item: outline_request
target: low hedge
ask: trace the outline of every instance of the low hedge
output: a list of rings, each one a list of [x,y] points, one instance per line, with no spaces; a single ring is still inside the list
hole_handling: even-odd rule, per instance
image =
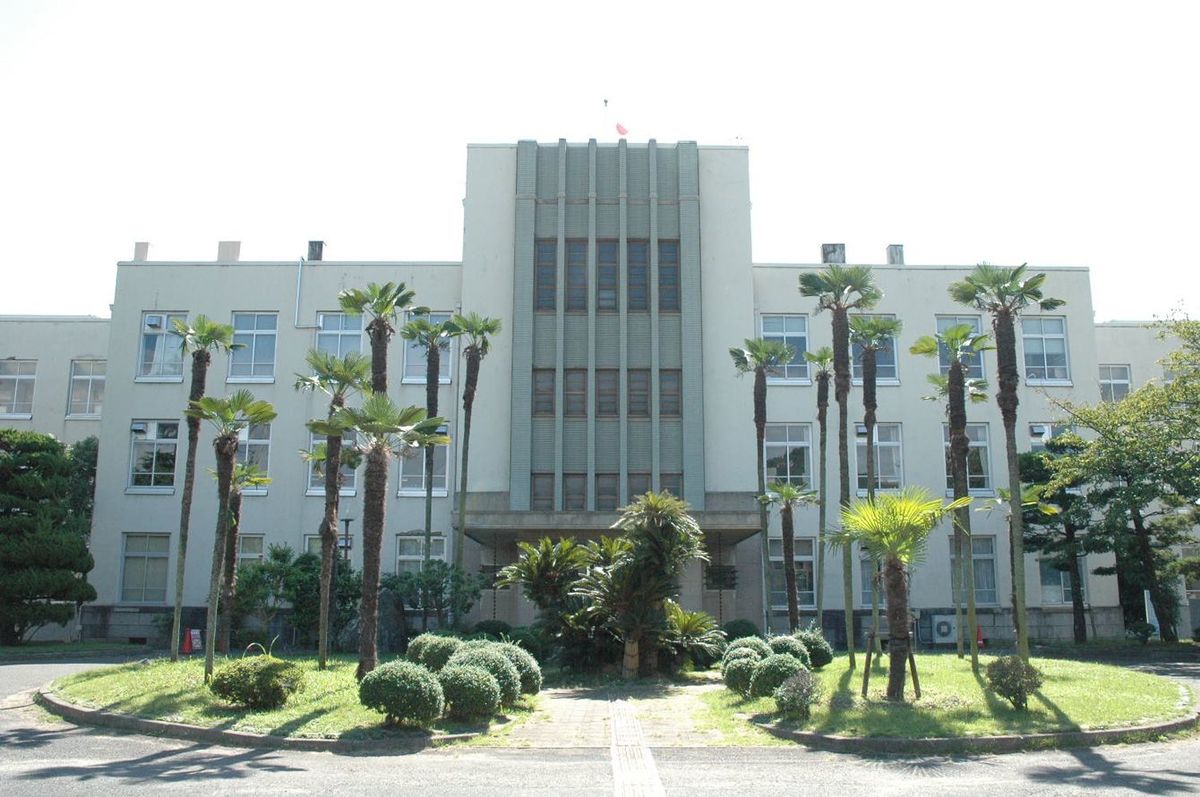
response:
[[[793,636],[803,643],[810,657],[812,668],[821,668],[833,662],[833,649],[820,630],[812,628],[795,632]]]
[[[806,669],[800,660],[787,654],[774,654],[757,663],[754,667],[749,694],[754,697],[769,697],[789,678],[799,672]]]
[[[283,706],[291,695],[304,689],[305,679],[303,669],[297,664],[269,655],[237,659],[217,669],[209,685],[211,691],[220,698],[230,703],[257,709],[274,709]]]
[[[799,639],[793,636],[770,636],[767,641],[773,653],[790,655],[802,662],[808,670],[812,668],[811,658],[805,644]]]
[[[363,706],[385,713],[387,724],[407,724],[426,727],[441,716],[444,706],[443,690],[436,676],[424,666],[411,662],[399,660],[381,665],[365,676],[359,684],[359,699]]]
[[[500,707],[500,688],[495,678],[487,671],[479,667],[460,664],[448,664],[437,676],[445,699],[446,711],[450,717],[458,719],[467,719],[493,716]]]
[[[406,656],[410,661],[424,665],[428,669],[434,672],[439,671],[463,644],[461,640],[453,637],[430,633],[423,633],[410,641],[407,651]]]
[[[506,657],[516,669],[520,678],[520,692],[531,695],[539,693],[543,682],[542,672],[536,659],[527,651],[516,644],[508,643],[497,643],[492,648]]]
[[[494,677],[500,689],[500,700],[502,705],[514,705],[521,696],[521,682],[520,675],[515,667],[504,654],[489,648],[462,648],[451,657],[446,666],[463,665],[479,667]]]
[[[736,639],[729,643],[723,656],[723,660],[727,659],[734,651],[744,648],[748,648],[753,650],[759,654],[762,658],[772,655],[773,652],[767,642],[756,636],[751,637],[744,637]]]
[[[758,659],[749,657],[737,657],[728,662],[724,669],[724,680],[727,688],[743,696],[749,695],[755,670],[758,665]]]

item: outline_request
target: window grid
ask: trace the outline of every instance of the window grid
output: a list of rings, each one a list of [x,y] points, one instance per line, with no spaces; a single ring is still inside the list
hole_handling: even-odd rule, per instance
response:
[[[415,341],[404,340],[404,360],[403,383],[426,385],[427,359],[426,349]],[[451,338],[445,337],[438,342],[440,351],[438,376],[440,384],[450,384],[452,359],[451,352]],[[431,312],[422,316],[432,324],[441,324],[451,319],[454,314],[444,311],[439,312]],[[416,316],[411,313],[406,313],[406,320],[411,320]]]
[[[553,416],[555,412],[555,371],[551,369],[533,369],[533,416]]]
[[[588,304],[587,242],[583,240],[566,240],[566,279],[565,312],[586,312]]]
[[[417,573],[422,570],[425,557],[425,540],[423,534],[408,533],[396,535],[396,573]],[[446,556],[446,541],[444,537],[435,535],[430,538],[430,559],[445,560]]]
[[[982,334],[982,322],[980,316],[972,315],[938,315],[936,319],[936,329],[938,333],[944,333],[952,327],[963,325],[970,326],[975,334]],[[973,379],[984,379],[984,369],[982,351],[965,355],[964,360],[966,367],[966,377]],[[939,342],[938,348],[939,368],[941,375],[948,375],[950,368],[951,360],[949,350]]]
[[[582,473],[563,473],[564,492],[563,507],[565,511],[586,511],[587,499],[587,475]]]
[[[399,457],[400,476],[398,494],[424,496],[426,491],[425,478],[425,448],[405,448],[403,455]],[[445,496],[448,492],[448,445],[435,445],[433,449],[433,462],[432,487],[434,495]],[[438,429],[439,434],[448,434],[448,428],[444,425]]]
[[[790,361],[769,378],[774,381],[793,380],[807,380],[809,376],[808,361],[804,358],[807,350],[808,335],[807,316],[801,315],[763,315],[760,320],[761,336],[764,340],[781,342],[793,348],[793,356]]]
[[[627,373],[627,389],[628,393],[627,406],[628,417],[635,418],[644,418],[649,417],[650,397],[650,371],[645,369],[629,369]]]
[[[181,381],[183,377],[183,339],[172,332],[174,321],[186,322],[186,314],[176,313],[150,312],[143,314],[140,347],[140,354],[137,377],[150,380],[159,379],[174,381]]]
[[[239,534],[238,539],[239,550],[238,555],[238,566],[265,561],[265,535],[259,534]]]
[[[630,500],[631,500],[648,492],[652,489],[651,474],[642,472],[632,472],[628,474],[628,489]]]
[[[325,488],[324,467],[323,463],[311,463],[312,467],[309,472],[308,493],[314,495],[324,495]],[[355,494],[357,483],[357,470],[346,465],[341,465],[341,481],[339,489],[340,494]],[[342,447],[343,451],[357,445],[357,436],[352,430],[343,435]],[[310,452],[318,445],[326,442],[326,436],[310,433]]]
[[[555,477],[553,473],[532,473],[531,478],[531,511],[553,511],[554,503]]]
[[[967,468],[968,492],[990,493],[992,489],[990,463],[989,431],[987,423],[967,424],[966,432],[968,439]],[[946,490],[949,494],[954,490],[951,464],[950,441],[950,429],[948,424],[943,424],[944,449],[945,455]]]
[[[557,255],[557,245],[555,240],[549,239],[542,239],[535,242],[535,296],[534,303],[536,311],[554,311],[556,307]]]
[[[1072,603],[1071,586],[1072,582],[1071,573],[1057,568],[1051,559],[1039,559],[1039,578],[1041,590],[1041,601],[1043,605],[1068,605]],[[1086,574],[1086,557],[1079,557],[1079,568],[1081,575]],[[1085,602],[1087,599],[1086,592],[1087,580],[1085,576],[1081,583],[1081,589]]]
[[[977,604],[995,605],[998,601],[995,560],[995,537],[988,536],[972,535],[970,542],[973,548],[972,557],[975,587],[975,599]],[[955,537],[950,538],[951,555],[951,582],[952,596],[957,595],[960,602],[966,602],[960,582],[961,565]]]
[[[615,369],[597,369],[595,373],[596,385],[596,417],[617,417],[619,413],[619,372]]]
[[[565,417],[587,417],[587,369],[566,369],[564,373],[564,395],[563,400]]]
[[[179,425],[178,421],[136,420],[131,425],[131,443],[130,486],[136,488],[170,488],[174,486],[174,475]]]
[[[658,296],[660,312],[680,312],[680,246],[678,240],[659,240],[659,259],[658,274],[659,292]]]
[[[68,404],[68,415],[77,416],[98,416],[102,414],[103,399],[106,385],[106,360],[74,360],[71,364],[69,406]],[[0,398],[0,408],[4,399]],[[0,389],[0,397],[4,390]]]
[[[811,427],[807,424],[767,424],[765,430],[764,453],[767,482],[786,482],[802,489],[811,489]]]
[[[165,534],[124,534],[121,601],[128,603],[161,603],[166,601],[170,536]]]
[[[277,312],[234,312],[233,317],[234,334],[233,341],[238,348],[230,351],[229,380],[273,380],[274,376],[277,333]]]
[[[595,479],[595,510],[600,511],[615,511],[619,504],[619,475],[612,473],[597,473]]]
[[[876,382],[886,382],[898,380],[897,354],[897,343],[895,337],[890,337],[886,346],[876,352]],[[852,379],[861,381],[863,377],[862,366],[862,346],[854,342],[852,346]],[[868,314],[863,317],[893,319],[895,315],[885,314]]]
[[[794,554],[793,559],[795,564],[797,597],[800,607],[815,607],[814,548],[815,542],[813,538],[805,537],[794,537]],[[787,608],[786,580],[783,567],[783,539],[770,539],[769,546],[768,586],[772,610],[782,610]]]
[[[1100,364],[1099,369],[1099,375],[1101,399],[1107,402],[1118,402],[1131,392],[1131,369],[1129,365],[1113,364]]]
[[[665,369],[660,371],[660,406],[659,411],[660,417],[680,417],[682,409],[682,396],[681,373],[680,369]]]
[[[649,307],[649,242],[644,240],[629,240],[627,244],[627,311],[647,311]]]
[[[660,491],[665,492],[669,492],[676,497],[683,498],[683,473],[664,472],[666,473],[660,473],[659,479],[660,483]]]
[[[1025,317],[1021,319],[1026,380],[1033,382],[1064,382],[1070,380],[1066,333],[1066,319],[1062,317]]]
[[[271,423],[254,424],[240,430],[238,437],[239,444],[236,456],[237,463],[255,465],[264,474],[268,473],[270,444]],[[242,494],[265,494],[267,490],[265,486],[244,490]]]
[[[614,240],[602,240],[597,242],[597,293],[596,297],[597,311],[602,312],[615,312],[618,308],[618,297],[619,253],[618,242]]]
[[[0,415],[31,416],[32,412],[37,360],[0,360]]]
[[[340,358],[350,353],[362,353],[362,316],[336,312],[318,313],[318,330],[316,336],[316,349]]]
[[[903,464],[901,426],[897,423],[880,423],[875,426],[875,443],[874,448],[876,463],[876,490],[898,490],[903,484]],[[864,424],[856,424],[856,455],[858,491],[864,494],[867,490],[866,430]]]

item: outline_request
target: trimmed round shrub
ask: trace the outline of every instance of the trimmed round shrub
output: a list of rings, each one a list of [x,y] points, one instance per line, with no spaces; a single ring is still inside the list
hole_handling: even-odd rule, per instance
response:
[[[786,680],[797,673],[806,669],[801,661],[792,656],[785,654],[774,654],[757,663],[754,669],[750,689],[750,695],[754,697],[768,697],[773,695],[775,690]]]
[[[723,660],[728,658],[735,650],[746,648],[752,649],[759,654],[762,659],[773,654],[769,645],[761,638],[755,636],[753,637],[744,637],[736,639],[729,643],[723,656]]]
[[[784,654],[793,656],[802,662],[807,670],[812,668],[811,658],[807,649],[802,641],[792,636],[781,636],[769,637],[767,641],[774,654]]]
[[[736,619],[726,623],[722,627],[726,634],[727,638],[733,640],[746,637],[754,637],[759,636],[759,631],[757,625],[752,621],[745,619]]]
[[[444,703],[443,692],[436,676],[427,668],[409,661],[398,660],[381,665],[366,675],[359,684],[359,700],[362,705],[385,714],[387,724],[406,724],[426,727],[442,715]]]
[[[724,680],[727,688],[743,696],[747,696],[750,692],[752,682],[755,670],[759,663],[757,659],[746,657],[741,657],[730,660],[724,669]]]
[[[488,671],[476,666],[453,664],[448,664],[437,676],[445,700],[446,712],[451,718],[462,719],[493,716],[500,708],[500,688],[496,680]]]
[[[1011,703],[1016,710],[1023,711],[1027,709],[1028,696],[1042,686],[1043,678],[1040,671],[1016,654],[995,659],[986,666],[986,679],[991,690]]]
[[[456,649],[456,653],[461,650],[469,650],[490,649],[499,643],[489,638],[477,638],[464,641],[460,647]]]
[[[724,676],[726,668],[733,662],[738,660],[747,659],[755,663],[764,658],[757,650],[747,647],[743,647],[729,652],[727,656],[723,659],[721,666],[722,676]]]
[[[447,666],[458,665],[467,665],[481,668],[493,676],[500,688],[500,700],[502,705],[513,705],[520,698],[521,684],[520,676],[516,668],[505,655],[491,648],[464,648],[455,653],[447,663]]]
[[[486,635],[496,640],[500,639],[502,635],[508,635],[512,630],[511,625],[501,620],[483,620],[476,624],[472,633]]]
[[[236,659],[217,669],[210,683],[210,690],[218,697],[230,703],[256,709],[274,709],[283,706],[291,695],[304,690],[305,674],[300,665],[269,655]]]
[[[812,706],[819,702],[823,695],[823,687],[819,679],[809,670],[801,670],[789,677],[774,691],[773,696],[780,712],[791,717],[806,720],[810,717]]]
[[[463,644],[462,640],[452,637],[429,633],[424,633],[410,641],[406,655],[409,660],[423,665],[431,671],[436,672],[443,668],[447,662]]]
[[[507,658],[517,670],[520,678],[520,693],[533,695],[539,693],[542,685],[542,675],[540,667],[536,659],[527,651],[517,645],[510,643],[497,643],[493,648]]]
[[[803,643],[810,656],[812,668],[822,668],[833,661],[833,650],[829,642],[825,639],[820,630],[815,628],[796,632],[792,635]]]

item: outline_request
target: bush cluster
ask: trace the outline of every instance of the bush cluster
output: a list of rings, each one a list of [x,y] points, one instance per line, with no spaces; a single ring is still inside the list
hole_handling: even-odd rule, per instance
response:
[[[737,660],[749,660],[754,663],[756,663],[765,657],[752,648],[744,647],[728,652],[720,664],[723,678],[728,665]]]
[[[806,646],[801,640],[793,636],[770,636],[767,641],[774,654],[783,654],[792,656],[802,662],[807,669],[812,669],[812,662]]]
[[[786,680],[797,673],[806,669],[800,660],[787,654],[773,654],[758,662],[754,668],[750,688],[750,695],[754,697],[765,697],[772,696],[777,688]]]
[[[542,676],[541,669],[536,659],[527,651],[515,644],[509,643],[493,643],[493,649],[504,655],[517,670],[520,680],[520,693],[533,695],[539,693],[542,686]]]
[[[1027,709],[1028,696],[1041,687],[1043,680],[1041,672],[1016,654],[995,659],[987,665],[986,674],[988,685],[991,690],[1011,703],[1015,709],[1022,711]]]
[[[745,619],[735,619],[725,624],[722,628],[725,632],[728,639],[737,639],[747,637],[755,637],[759,635],[759,631],[757,625],[752,621]]]
[[[430,633],[423,633],[410,641],[406,655],[409,660],[423,665],[431,671],[436,672],[442,669],[463,643],[458,638]]]
[[[788,678],[775,690],[773,695],[779,711],[788,716],[804,720],[809,718],[812,706],[819,702],[823,694],[822,684],[814,674],[807,670],[800,670]]]
[[[796,632],[792,635],[803,643],[808,652],[812,668],[822,668],[833,661],[833,649],[820,630],[814,627]]]
[[[502,705],[514,705],[519,698],[521,691],[521,678],[516,668],[505,655],[493,649],[465,647],[452,655],[445,666],[458,666],[463,665],[477,667],[489,673],[496,681],[500,690],[500,700]]]
[[[727,647],[723,658],[729,657],[732,652],[739,649],[746,648],[752,649],[756,652],[763,658],[772,655],[772,651],[769,645],[762,639],[756,636],[733,639]]]
[[[436,676],[425,667],[415,663],[399,660],[381,665],[364,677],[359,685],[359,699],[363,706],[385,713],[387,724],[408,724],[425,727],[441,716],[444,705],[443,691]]]
[[[297,664],[269,655],[237,659],[222,666],[215,673],[210,684],[211,691],[218,697],[230,703],[257,709],[274,709],[283,706],[291,695],[304,690],[305,678],[302,668]]]
[[[489,716],[497,712],[500,706],[500,688],[495,678],[487,671],[479,667],[467,665],[449,664],[437,676],[445,700],[447,715],[457,719],[466,719]]]
[[[728,661],[724,668],[724,680],[727,688],[743,696],[747,696],[750,691],[755,670],[760,660],[752,656],[736,657]]]

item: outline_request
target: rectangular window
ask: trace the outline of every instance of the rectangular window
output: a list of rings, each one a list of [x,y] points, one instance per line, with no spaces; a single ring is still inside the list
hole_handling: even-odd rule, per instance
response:
[[[597,369],[595,373],[596,385],[596,417],[617,417],[619,413],[619,372],[615,369]]]
[[[140,353],[137,375],[138,379],[181,381],[183,377],[183,339],[172,331],[174,321],[186,322],[186,313],[174,313],[148,312],[143,314]]]
[[[678,240],[659,240],[659,249],[658,282],[659,292],[659,310],[663,312],[680,312],[680,246]]]
[[[681,371],[677,369],[665,369],[660,371],[660,417],[681,417],[682,401]]]
[[[555,371],[551,369],[534,369],[533,374],[533,415],[538,416],[553,416],[555,412]]]
[[[318,329],[316,337],[316,349],[340,358],[350,353],[362,353],[363,316],[329,312],[331,313],[318,313]]]
[[[399,495],[424,496],[426,491],[425,478],[425,448],[405,448],[403,455],[399,457],[400,463]],[[433,495],[444,496],[448,494],[448,445],[435,445],[433,449],[433,466],[432,483]],[[448,434],[447,426],[443,426],[438,429],[440,434]]]
[[[630,369],[627,373],[628,387],[627,408],[628,418],[642,418],[649,417],[650,393],[650,371],[643,369]]]
[[[277,330],[277,312],[234,312],[233,319],[235,348],[230,354],[229,381],[269,381],[274,379]]]
[[[1041,590],[1042,605],[1059,605],[1072,603],[1071,588],[1072,579],[1069,571],[1059,569],[1051,559],[1039,559],[1039,574]],[[1079,562],[1080,574],[1087,574],[1086,557],[1081,557]],[[1082,592],[1086,602],[1086,577],[1082,581]]]
[[[764,457],[767,482],[786,482],[802,489],[811,489],[811,427],[807,424],[767,424],[765,430]]]
[[[310,470],[307,492],[311,495],[323,495],[325,486],[324,467],[323,463],[310,463],[314,466]],[[357,471],[345,463],[341,467],[341,481],[339,491],[341,495],[354,495],[356,488]],[[352,430],[343,435],[342,450],[345,451],[357,444],[356,435]],[[318,446],[326,443],[326,436],[310,433],[310,452]]]
[[[344,559],[349,559],[349,553],[353,546],[353,536],[346,536],[344,524],[337,537],[337,546],[335,552]],[[304,535],[302,549],[304,553],[308,553],[320,557],[322,554],[322,543],[320,535]]]
[[[1200,578],[1185,577],[1184,584],[1185,594],[1189,600],[1200,600]],[[1183,558],[1196,558],[1200,557],[1200,545],[1183,545],[1180,550],[1180,556]]]
[[[404,364],[403,383],[408,384],[416,384],[425,385],[427,381],[426,375],[428,362],[426,348],[415,342],[404,340]],[[449,384],[451,380],[451,368],[452,362],[451,337],[442,337],[439,343],[439,384]],[[431,312],[424,316],[432,324],[441,324],[451,319],[453,314],[449,312]],[[414,315],[408,314],[405,319],[411,320]]]
[[[239,550],[238,555],[238,566],[265,561],[265,536],[261,534],[239,534],[238,539]]]
[[[898,380],[897,356],[897,343],[895,337],[890,337],[884,347],[876,352],[876,363],[877,369],[876,378],[878,382],[893,381]],[[852,379],[861,381],[863,377],[862,368],[862,346],[856,343],[852,347]],[[894,315],[875,315],[871,317],[894,319]]]
[[[1069,381],[1070,377],[1068,359],[1066,333],[1066,319],[1062,317],[1025,317],[1021,319],[1026,380],[1033,382],[1046,382]]]
[[[814,553],[814,539],[806,537],[794,537],[794,559],[796,575],[796,587],[798,603],[803,607],[815,607]],[[768,586],[772,610],[787,609],[787,599],[786,582],[783,566],[783,539],[770,539],[769,544],[770,559],[768,573]]]
[[[903,481],[901,426],[896,423],[879,423],[875,428],[876,490],[900,489]],[[859,492],[865,493],[867,489],[866,429],[864,424],[856,424],[856,458]]]
[[[597,312],[614,312],[618,310],[618,300],[619,250],[617,241],[609,240],[597,241]]]
[[[564,417],[587,417],[587,371],[583,369],[566,369],[564,373]]]
[[[174,475],[179,426],[178,421],[134,420],[131,424],[132,447],[129,486],[137,488],[170,488],[174,486]]]
[[[790,362],[768,376],[772,381],[790,380],[805,380],[809,378],[808,364],[805,358],[807,347],[807,315],[763,315],[760,320],[761,336],[764,340],[776,341],[790,346],[794,353]]]
[[[860,600],[863,607],[872,607],[873,595],[873,585],[877,570],[875,562],[864,551],[860,551],[859,565],[860,569]],[[880,588],[879,600],[881,608],[885,608],[885,598]]]
[[[660,473],[660,491],[664,492],[668,492],[677,497],[683,497],[683,475],[680,473]]]
[[[628,491],[631,500],[652,490],[651,479],[650,473],[636,473],[632,472],[628,474]]]
[[[1131,369],[1129,365],[1102,364],[1099,367],[1099,373],[1101,400],[1109,402],[1118,402],[1130,393],[1131,387]]]
[[[616,510],[619,504],[619,474],[595,474],[596,511],[611,511]]]
[[[587,248],[587,242],[582,240],[567,240],[566,245],[566,285],[565,308],[566,312],[586,312],[588,299]]]
[[[587,502],[587,474],[573,473],[565,473],[563,477],[564,481],[564,493],[563,506],[565,511],[585,511]]]
[[[396,540],[397,557],[395,570],[397,574],[406,572],[417,573],[422,570],[425,557],[425,536],[412,533],[397,535]],[[446,556],[446,539],[441,536],[432,536],[430,540],[430,559],[445,560]]]
[[[972,558],[975,584],[975,599],[977,604],[995,605],[998,601],[995,559],[995,537],[972,535],[970,542],[973,548]],[[952,595],[957,594],[960,600],[965,603],[965,596],[960,585],[961,564],[953,536],[950,541],[951,547],[951,579]]]
[[[966,432],[968,437],[967,478],[969,492],[988,492],[992,490],[990,474],[989,437],[988,426],[985,422],[980,424],[967,424]],[[948,423],[943,425],[945,460],[946,488],[948,493],[953,492],[953,484],[950,454],[950,431]]]
[[[956,326],[965,325],[970,327],[974,334],[981,334],[982,330],[981,317],[974,315],[938,315],[936,319],[936,328],[938,333],[943,333]],[[984,379],[983,357],[981,351],[966,355],[964,359],[967,366],[966,373],[968,378]],[[949,352],[944,345],[939,344],[939,368],[942,375],[948,374],[951,360]]]
[[[257,466],[263,476],[268,473],[270,444],[271,423],[250,425],[239,432],[239,444],[235,460],[240,464],[248,464]],[[242,490],[244,495],[266,494],[266,485]]]
[[[649,310],[649,242],[644,240],[629,240],[627,244],[627,310],[632,312]]]
[[[146,603],[161,603],[166,601],[170,535],[164,534],[139,534],[124,534],[124,544],[121,597],[121,602]]]
[[[554,505],[555,477],[553,473],[532,473],[531,478],[531,511],[553,511]]]
[[[557,253],[557,241],[550,239],[540,239],[535,242],[535,311],[554,311],[556,307]]]
[[[106,360],[75,360],[71,363],[68,416],[101,416],[106,382]],[[4,389],[0,385],[0,409],[2,409]],[[0,374],[3,374],[3,364],[0,364]],[[1,383],[4,377],[0,377]]]
[[[0,416],[13,416],[26,417],[32,415],[32,409],[37,360],[2,360],[0,364]]]
[[[1065,432],[1069,428],[1065,425],[1046,423],[1032,423],[1029,425],[1030,435],[1030,448],[1031,452],[1039,452],[1046,450],[1046,443],[1055,437]]]

